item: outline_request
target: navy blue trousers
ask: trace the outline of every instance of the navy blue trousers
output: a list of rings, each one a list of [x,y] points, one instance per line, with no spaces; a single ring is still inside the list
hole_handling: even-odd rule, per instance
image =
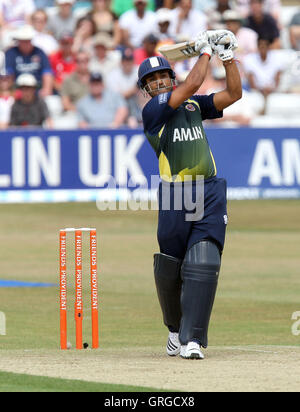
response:
[[[190,188],[186,192],[183,188],[180,193],[176,187],[181,183],[173,183],[161,182],[159,188],[159,206],[158,229],[157,235],[160,248],[160,252],[183,260],[187,250],[195,244],[202,240],[210,240],[216,243],[221,253],[222,253],[224,246],[227,221],[227,197],[226,199],[227,185],[225,179],[214,177],[206,180],[202,183],[196,182],[189,182]],[[191,193],[193,202],[203,203],[203,212],[201,217],[197,220],[187,221],[187,216],[191,216],[192,211],[190,205],[186,208],[184,198],[187,192]],[[177,207],[180,203],[180,194],[182,197],[181,201],[182,207]],[[199,194],[202,190],[202,197],[199,201]],[[203,189],[201,190],[201,184]],[[169,210],[163,210],[164,208]]]

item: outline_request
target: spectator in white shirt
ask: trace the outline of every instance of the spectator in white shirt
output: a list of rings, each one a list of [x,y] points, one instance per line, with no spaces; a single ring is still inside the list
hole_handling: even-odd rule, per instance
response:
[[[59,45],[55,38],[47,32],[46,33],[46,29],[48,18],[47,13],[41,9],[37,9],[31,17],[31,23],[35,31],[35,35],[33,41],[34,46],[41,48],[48,56],[58,50]]]
[[[279,85],[281,74],[285,67],[279,51],[275,50],[270,50],[270,42],[268,39],[258,38],[258,52],[250,54],[244,58],[244,69],[247,76],[250,89],[259,91],[265,98],[271,93],[276,91]]]
[[[235,52],[236,57],[241,61],[242,61],[244,57],[248,54],[257,52],[257,46],[258,34],[254,30],[242,26],[242,22],[243,18],[239,13],[233,10],[228,10],[223,13],[222,19],[225,23],[227,29],[233,32],[237,39],[238,44],[238,48]]]
[[[90,72],[95,73],[100,73],[102,76],[105,83],[106,80],[106,76],[114,69],[120,65],[121,56],[120,52],[116,50],[112,50],[114,44],[112,37],[105,33],[98,33],[93,39],[94,55],[90,61],[89,68]]]
[[[205,14],[200,11],[196,10],[192,8],[192,0],[180,0],[178,6],[172,11],[170,31],[173,35],[179,38],[183,36],[187,38],[194,38],[198,33],[207,30],[207,18]]]
[[[157,10],[156,14],[157,24],[156,29],[154,33],[157,38],[158,38],[159,42],[157,46],[157,50],[161,46],[169,44],[174,44],[175,40],[175,37],[171,34],[170,29],[170,25],[172,17],[172,12],[170,9],[166,8],[162,8],[158,10]]]
[[[126,46],[133,48],[137,48],[142,46],[143,40],[146,36],[152,33],[156,26],[156,17],[155,13],[149,10],[146,10],[148,0],[134,0],[134,9],[126,12],[120,17],[119,21],[120,27],[122,31],[122,43]]]

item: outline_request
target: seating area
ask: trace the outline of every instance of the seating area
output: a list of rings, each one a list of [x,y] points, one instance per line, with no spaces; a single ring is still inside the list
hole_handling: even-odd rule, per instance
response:
[[[165,42],[176,43],[193,36],[191,21],[201,15],[203,29],[230,28],[229,23],[239,22],[240,27],[235,34],[240,45],[235,55],[239,62],[246,99],[246,105],[240,104],[241,112],[235,109],[235,119],[242,118],[247,107],[248,127],[299,127],[300,119],[300,39],[292,39],[291,24],[300,13],[300,5],[298,1],[278,0],[265,0],[263,12],[277,25],[278,38],[272,39],[264,56],[257,43],[261,35],[258,30],[254,43],[255,49],[249,47],[247,51],[247,34],[243,30],[254,33],[249,22],[252,15],[252,1],[243,0],[227,1],[213,0],[206,2],[192,0],[166,1],[151,0],[141,1],[148,9],[141,12],[134,1],[127,11],[119,0],[106,1],[104,6],[101,1],[61,0],[28,0],[27,8],[18,16],[18,11],[22,8],[23,0],[12,0],[20,3],[20,8],[13,13],[8,13],[0,8],[0,19],[2,23],[1,46],[6,58],[6,63],[0,61],[1,71],[12,75],[15,83],[6,88],[0,87],[0,103],[2,112],[8,114],[11,109],[11,101],[8,96],[19,99],[21,95],[17,89],[18,64],[13,63],[9,50],[17,45],[13,40],[23,41],[21,37],[31,39],[33,46],[35,41],[49,60],[42,72],[52,70],[53,82],[52,86],[40,76],[36,78],[38,90],[48,109],[51,122],[42,122],[41,127],[60,129],[71,129],[96,125],[86,122],[78,111],[78,101],[89,94],[87,75],[100,75],[108,94],[116,93],[128,111],[127,118],[116,127],[142,128],[141,113],[146,101],[136,86],[138,66],[143,59],[159,55],[159,46]],[[179,82],[186,77],[192,66],[190,61],[173,64]],[[217,91],[221,85],[217,75],[208,86],[204,83],[204,90]],[[245,118],[241,124],[238,120],[227,122],[224,118],[224,126],[236,127],[245,126]],[[213,57],[211,64],[215,73],[221,73],[216,63],[217,57]],[[0,121],[1,130],[10,126],[8,117]],[[131,68],[126,69],[122,59],[133,62]],[[29,73],[34,66],[32,62],[26,62],[22,67],[28,66]],[[177,22],[178,13],[185,16],[181,24]],[[78,62],[83,59],[87,60],[85,70]],[[243,16],[242,12],[248,2],[248,14]],[[104,17],[109,21],[103,27],[101,22]],[[139,19],[145,23],[138,27]],[[25,30],[20,35],[19,31],[23,26]],[[46,53],[51,46],[54,52]],[[65,9],[67,4],[69,8],[67,16]],[[218,121],[217,126],[222,126],[222,122]],[[167,30],[161,28],[167,24]],[[15,30],[10,31],[15,23]],[[14,59],[24,58],[20,55]],[[110,125],[103,124],[104,129]],[[79,87],[76,93],[71,92]],[[268,37],[266,31],[263,37]],[[95,123],[100,127],[95,118]],[[61,22],[65,22],[64,28]]]

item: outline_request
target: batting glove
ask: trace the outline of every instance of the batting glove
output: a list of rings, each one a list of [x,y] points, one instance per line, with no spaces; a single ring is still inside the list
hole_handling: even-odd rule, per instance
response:
[[[223,61],[228,61],[234,59],[234,51],[238,46],[237,40],[235,36],[231,31],[227,30],[215,30],[213,31],[209,31],[209,39],[213,52],[217,53],[219,58]]]
[[[212,49],[207,32],[203,32],[199,34],[198,34],[196,38],[195,39],[195,49],[200,55],[205,54],[209,55],[209,57],[211,57],[213,53]]]

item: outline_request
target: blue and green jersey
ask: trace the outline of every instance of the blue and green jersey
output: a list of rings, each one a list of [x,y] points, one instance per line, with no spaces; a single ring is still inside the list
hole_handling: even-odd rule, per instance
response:
[[[197,176],[202,176],[206,179],[217,175],[215,162],[206,137],[202,122],[207,119],[213,119],[222,117],[223,113],[216,110],[213,101],[214,94],[207,96],[194,95],[183,103],[179,108],[175,109],[171,108],[168,103],[172,92],[158,95],[150,100],[145,107],[143,111],[143,118],[145,135],[154,149],[159,160],[159,169],[161,178],[166,181],[182,181],[189,175],[189,179],[196,180]]]

